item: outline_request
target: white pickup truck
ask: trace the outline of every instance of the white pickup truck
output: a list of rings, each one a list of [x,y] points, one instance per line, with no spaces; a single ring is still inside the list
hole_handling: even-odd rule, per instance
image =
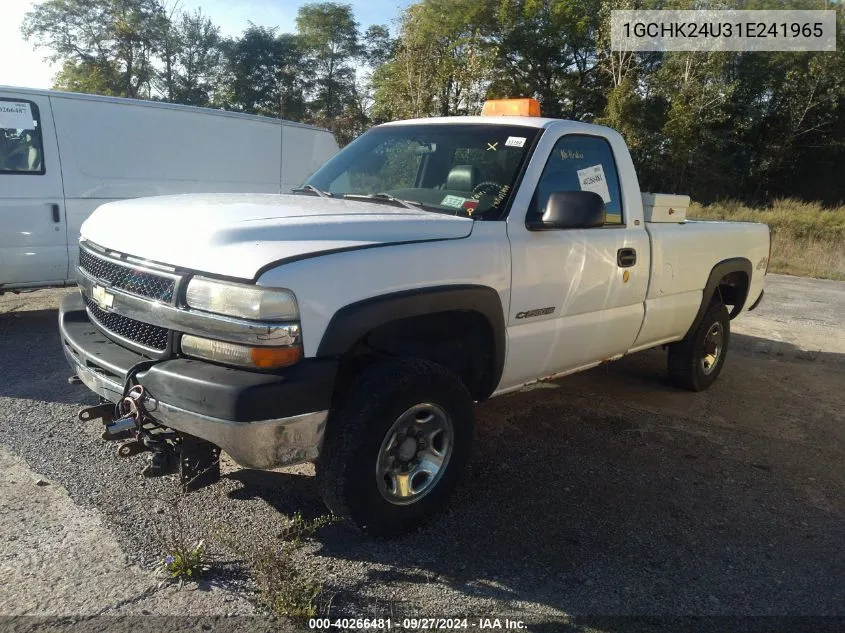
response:
[[[467,461],[473,433],[475,403],[536,381],[580,371],[643,349],[668,346],[668,374],[676,385],[695,391],[709,388],[724,367],[731,320],[761,301],[770,250],[769,228],[763,224],[686,221],[687,197],[641,194],[630,155],[620,134],[602,126],[530,116],[498,115],[400,121],[375,127],[337,154],[291,195],[213,194],[129,200],[103,204],[82,226],[78,272],[80,291],[64,299],[59,316],[64,351],[78,381],[118,407],[116,421],[108,403],[80,412],[83,419],[103,417],[107,437],[135,438],[119,447],[122,456],[153,448],[148,474],[167,472],[168,455],[179,455],[185,484],[215,477],[220,448],[244,467],[264,469],[312,460],[328,508],[370,534],[391,535],[412,529],[442,507]],[[519,111],[522,102],[493,104]]]

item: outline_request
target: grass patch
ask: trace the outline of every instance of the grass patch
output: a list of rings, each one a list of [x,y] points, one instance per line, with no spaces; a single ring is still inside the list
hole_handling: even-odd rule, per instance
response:
[[[169,522],[153,521],[153,527],[157,538],[165,553],[165,558],[155,567],[155,573],[166,581],[178,581],[180,585],[187,581],[198,581],[211,567],[211,562],[204,540],[196,538],[193,534],[183,506],[184,494],[180,493],[167,500],[159,499],[147,499],[160,507],[165,505]]]
[[[703,206],[693,203],[688,213],[689,218],[716,220],[758,222],[768,224],[772,233],[772,254],[769,272],[838,280],[845,280],[845,206],[826,208],[819,204],[790,199],[776,200],[770,207],[758,209],[747,207],[737,202],[730,201]]]
[[[322,516],[312,520],[306,520],[299,513],[295,513],[272,542],[246,544],[234,542],[221,533],[222,542],[246,562],[254,571],[260,592],[260,599],[264,606],[277,616],[306,618],[329,614],[332,599],[326,595],[322,583],[315,580],[295,561],[294,554],[322,528],[336,521],[333,516]]]
[[[175,545],[156,569],[158,574],[170,579],[182,581],[199,579],[210,567],[210,561],[206,554],[204,540],[200,540],[191,545]]]
[[[259,600],[265,608],[277,616],[292,618],[305,618],[328,615],[331,608],[331,597],[327,596],[322,583],[316,580],[294,555],[324,527],[337,521],[334,516],[326,515],[308,521],[298,512],[288,518],[280,516],[281,529],[272,537],[255,540],[235,539],[226,525],[215,519],[189,516],[185,493],[180,492],[168,498],[146,497],[151,507],[157,508],[157,516],[151,523],[165,557],[155,568],[163,583],[178,582],[181,587],[186,582],[201,580],[203,575],[211,570],[215,560],[208,552],[206,541],[198,538],[199,534],[208,535],[208,542],[213,545],[215,550],[226,551],[235,555],[253,572],[259,589]]]

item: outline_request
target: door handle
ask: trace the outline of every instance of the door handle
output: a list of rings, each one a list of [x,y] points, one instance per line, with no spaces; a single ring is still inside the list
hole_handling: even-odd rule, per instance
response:
[[[51,209],[52,217],[54,223],[59,223],[61,220],[60,213],[60,209],[59,205],[54,203],[49,205]]]
[[[619,267],[625,268],[634,266],[637,261],[637,254],[635,248],[620,248],[617,253],[617,263]]]

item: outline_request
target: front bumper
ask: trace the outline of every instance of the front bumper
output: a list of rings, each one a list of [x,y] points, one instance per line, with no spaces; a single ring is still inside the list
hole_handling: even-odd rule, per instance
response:
[[[277,374],[259,373],[225,367],[189,359],[176,358],[160,362],[136,377],[149,396],[144,405],[152,417],[164,426],[209,441],[224,450],[241,466],[262,469],[314,460],[318,456],[324,434],[337,366],[334,360],[307,359]],[[75,293],[65,297],[60,306],[59,323],[63,351],[70,366],[88,388],[104,398],[115,402],[122,398],[124,377],[131,367],[146,358],[108,339],[90,321],[82,297]]]

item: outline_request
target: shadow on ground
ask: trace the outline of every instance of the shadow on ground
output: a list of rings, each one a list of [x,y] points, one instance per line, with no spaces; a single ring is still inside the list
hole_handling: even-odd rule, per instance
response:
[[[69,389],[67,379],[72,373],[62,353],[58,328],[58,311],[54,308],[41,310],[0,312],[0,397],[30,399],[60,403],[86,403],[91,399],[79,389]]]
[[[800,359],[799,350],[782,345],[783,355],[757,353],[758,339],[736,335],[739,347],[720,382],[702,395],[676,391],[665,378],[665,354],[657,350],[479,405],[475,455],[466,479],[446,514],[418,533],[393,541],[372,543],[339,526],[322,533],[319,555],[328,565],[335,558],[366,563],[366,577],[354,588],[345,587],[338,598],[365,610],[373,608],[368,586],[446,585],[464,597],[491,598],[520,612],[526,601],[572,614],[767,615],[843,614],[842,585],[845,575],[842,458],[842,409],[815,398],[814,405],[832,428],[818,427],[817,436],[797,442],[790,434],[791,423],[813,428],[806,403],[795,400],[793,390],[780,390],[779,380],[830,369],[814,361]],[[257,495],[282,512],[322,513],[311,478],[284,473],[237,473],[244,487],[237,495]],[[425,605],[397,599],[388,605],[395,613],[424,614]],[[561,622],[553,619],[545,630],[560,630]],[[746,390],[756,376],[759,393]],[[793,356],[796,362],[770,362]]]

